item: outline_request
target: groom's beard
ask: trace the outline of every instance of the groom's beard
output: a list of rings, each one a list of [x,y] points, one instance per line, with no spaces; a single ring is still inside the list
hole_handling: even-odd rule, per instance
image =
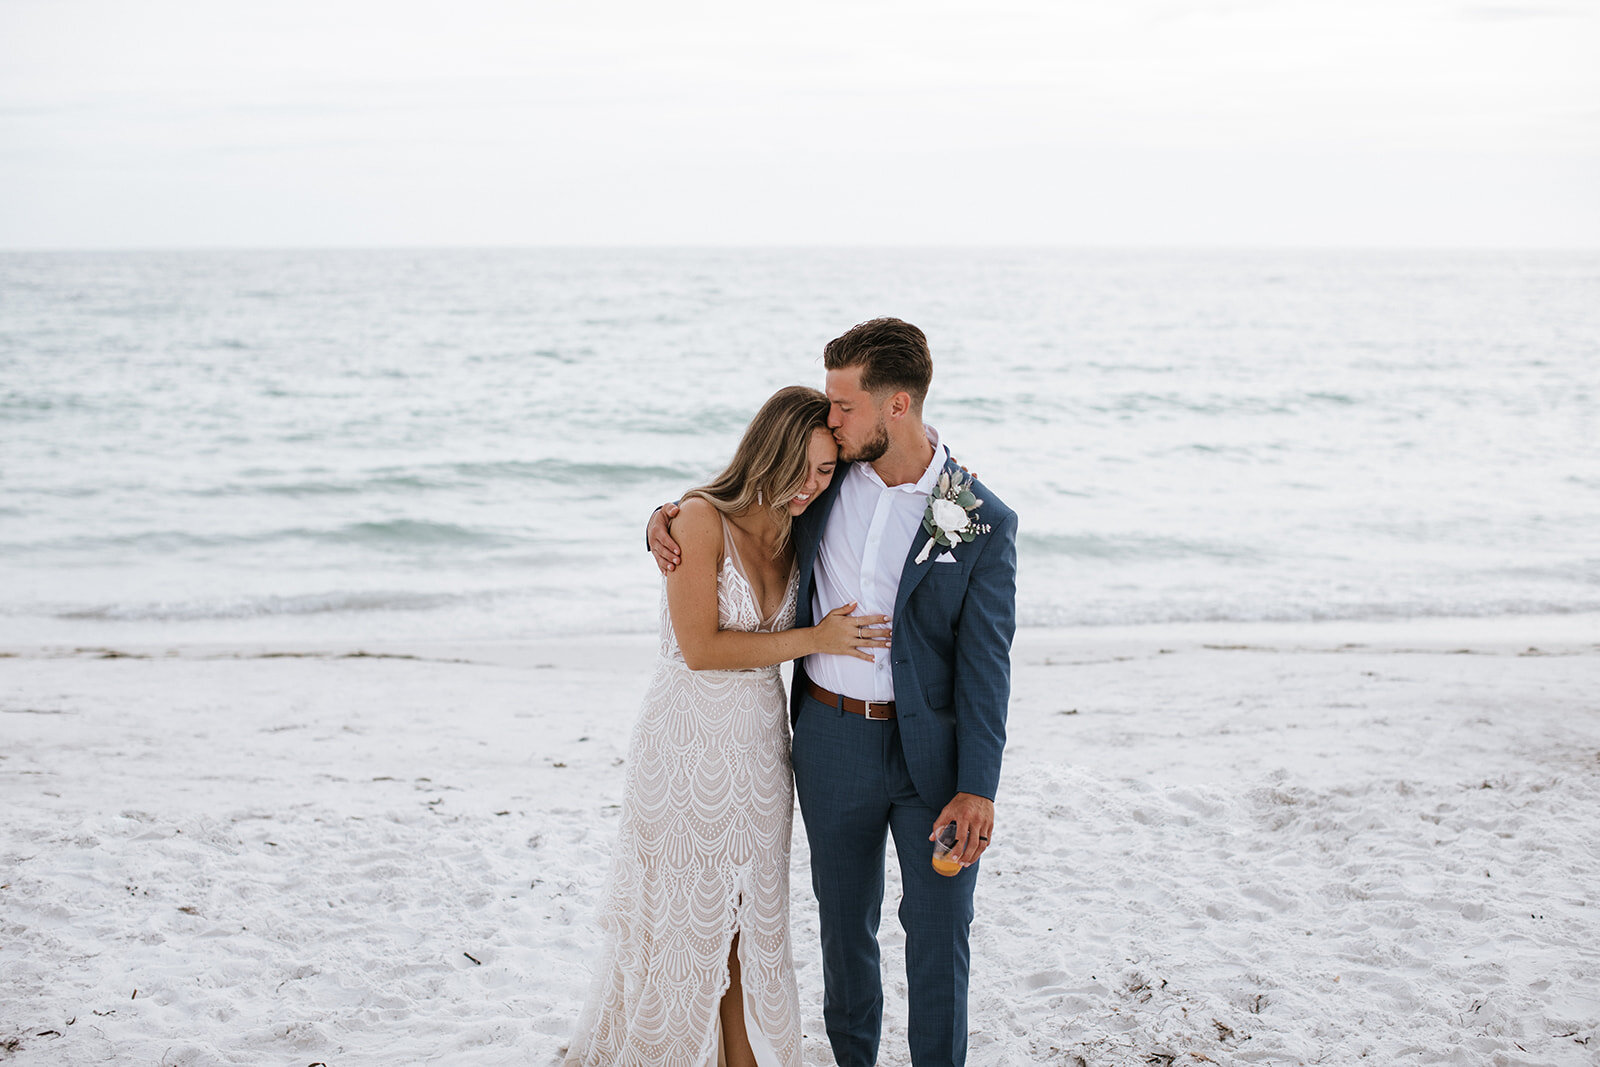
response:
[[[847,462],[860,462],[871,463],[882,457],[888,450],[890,443],[885,422],[881,418],[875,429],[874,436],[863,444],[853,453],[847,454],[841,453],[840,458]]]

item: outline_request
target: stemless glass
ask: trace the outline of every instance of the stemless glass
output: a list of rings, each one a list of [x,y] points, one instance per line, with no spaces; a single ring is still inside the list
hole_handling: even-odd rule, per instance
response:
[[[943,876],[952,877],[960,873],[964,866],[954,853],[958,850],[957,823],[952,821],[940,830],[935,842],[931,861],[934,870]]]

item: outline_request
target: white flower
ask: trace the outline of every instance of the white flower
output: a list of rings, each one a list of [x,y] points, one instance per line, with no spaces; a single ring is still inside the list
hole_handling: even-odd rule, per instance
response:
[[[951,549],[989,531],[989,526],[978,521],[978,515],[973,513],[985,504],[973,492],[973,474],[963,466],[961,473],[952,475],[948,470],[940,470],[938,482],[928,497],[928,505],[922,515],[922,528],[932,535],[917,556],[917,563],[923,563],[935,544],[942,544]]]
[[[961,473],[952,475],[949,471],[941,472],[924,513],[922,524],[924,530],[931,535],[915,559],[916,564],[923,564],[937,543],[954,548],[990,531],[990,527],[977,521],[974,511],[984,503],[971,491],[975,479],[963,468]]]
[[[937,498],[931,501],[931,509],[933,522],[945,535],[947,539],[953,542],[958,534],[967,529],[971,520],[966,510],[952,500]]]

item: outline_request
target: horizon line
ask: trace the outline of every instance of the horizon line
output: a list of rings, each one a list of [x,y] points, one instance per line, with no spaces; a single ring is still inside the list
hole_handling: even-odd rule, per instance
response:
[[[1600,253],[1600,244],[1453,244],[1306,243],[1130,242],[1122,243],[894,242],[874,243],[864,242],[682,243],[660,242],[541,243],[221,244],[73,245],[0,246],[0,255],[110,253],[314,252],[465,251],[785,251],[863,250],[884,251],[1072,251],[1095,252],[1157,251],[1182,252],[1553,252]]]

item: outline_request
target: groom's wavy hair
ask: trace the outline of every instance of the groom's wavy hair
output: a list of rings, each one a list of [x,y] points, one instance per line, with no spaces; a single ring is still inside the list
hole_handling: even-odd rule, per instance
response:
[[[824,347],[823,362],[827,371],[861,366],[860,386],[879,402],[892,392],[904,391],[910,396],[913,410],[919,415],[932,380],[933,369],[931,354],[925,334],[918,327],[897,318],[885,317],[862,322],[831,341]]]
[[[755,507],[767,507],[773,510],[780,526],[775,555],[788,543],[792,521],[785,505],[804,488],[810,467],[809,452],[813,431],[828,428],[829,402],[823,392],[804,386],[790,386],[780,389],[766,401],[749,424],[728,466],[708,484],[687,491],[683,498],[700,497],[724,514],[741,514]]]

